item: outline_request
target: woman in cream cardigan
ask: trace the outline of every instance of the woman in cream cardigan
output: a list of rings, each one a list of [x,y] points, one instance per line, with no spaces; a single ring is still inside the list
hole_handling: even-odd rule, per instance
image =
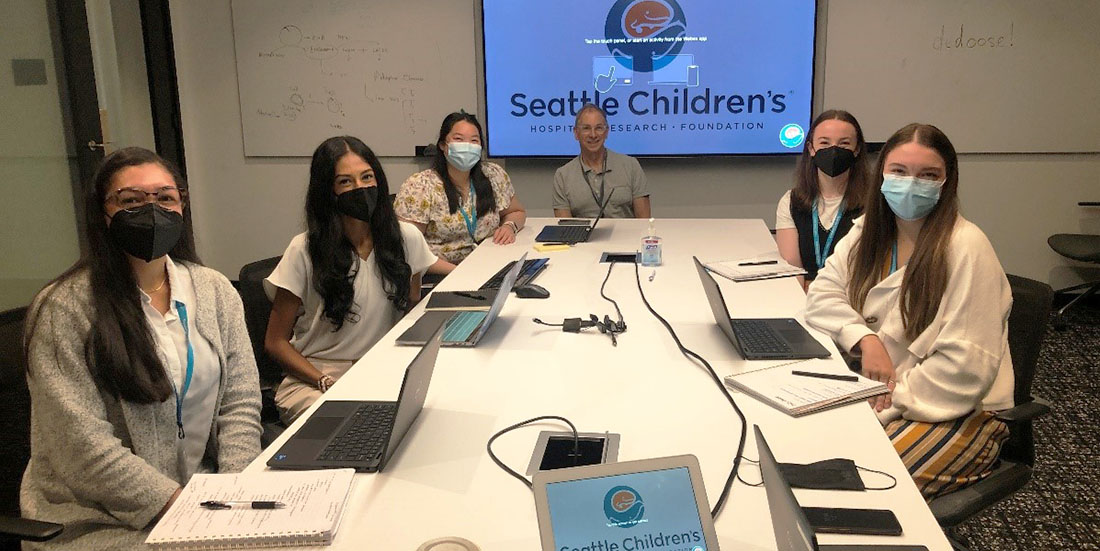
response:
[[[876,190],[867,201],[865,213],[838,246],[808,290],[807,322],[831,336],[842,350],[860,357],[864,376],[886,383],[891,392],[872,400],[872,406],[925,498],[931,498],[973,483],[990,472],[1008,432],[1005,424],[994,417],[993,412],[1013,407],[1013,373],[1007,340],[1007,322],[1012,300],[1008,281],[988,239],[975,225],[958,215],[958,166],[956,152],[947,137],[933,125],[910,124],[888,139],[878,159]]]
[[[46,544],[25,544],[25,549],[140,549],[153,522],[168,509],[192,474],[199,472],[233,472],[242,470],[259,453],[259,393],[256,368],[245,326],[240,298],[225,277],[199,264],[194,251],[186,184],[170,164],[146,149],[127,148],[106,157],[86,198],[87,255],[35,297],[27,323],[28,384],[31,397],[31,457],[20,488],[23,515],[66,525],[60,536]]]

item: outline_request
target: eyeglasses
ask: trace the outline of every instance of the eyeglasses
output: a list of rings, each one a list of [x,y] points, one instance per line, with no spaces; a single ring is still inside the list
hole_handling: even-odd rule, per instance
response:
[[[149,192],[136,188],[122,188],[107,195],[106,200],[124,210],[132,210],[154,201],[158,206],[168,209],[181,207],[187,199],[187,192],[174,186],[165,186],[153,192]]]
[[[594,131],[598,134],[602,134],[608,130],[608,126],[604,125],[588,126],[590,125],[583,125],[577,127],[580,133],[588,133]]]

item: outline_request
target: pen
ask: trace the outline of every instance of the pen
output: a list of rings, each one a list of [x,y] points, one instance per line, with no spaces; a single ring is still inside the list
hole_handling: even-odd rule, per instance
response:
[[[750,266],[771,265],[778,264],[778,260],[767,260],[765,261],[758,261],[742,262],[737,265],[739,266]]]
[[[852,382],[856,382],[860,379],[857,376],[841,375],[800,371],[791,371],[792,375],[799,376],[835,380]]]
[[[459,296],[476,300],[486,300],[486,297],[479,295],[461,291],[455,291],[454,294]]]
[[[244,505],[252,509],[280,509],[286,506],[284,503],[276,501],[249,501],[245,500],[237,501],[222,501],[213,500],[209,501],[204,501],[199,504],[202,507],[209,510],[217,510],[232,509],[234,505]]]

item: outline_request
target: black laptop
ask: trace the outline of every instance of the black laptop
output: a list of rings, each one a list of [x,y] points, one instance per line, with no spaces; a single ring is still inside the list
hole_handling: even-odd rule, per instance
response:
[[[798,321],[791,318],[731,319],[718,284],[697,257],[692,257],[717,324],[746,360],[756,360],[827,358],[831,353],[806,331]]]
[[[422,410],[440,346],[444,326],[440,325],[435,332],[407,367],[397,401],[344,401],[332,400],[323,402],[299,430],[268,460],[267,465],[274,469],[292,469],[353,468],[360,472],[380,472],[397,449],[408,430]]]
[[[778,551],[928,551],[927,547],[920,545],[841,544],[837,545],[820,545],[817,541],[815,531],[804,511],[798,503],[789,483],[783,474],[759,427],[754,424],[754,429],[759,457],[759,465],[765,489]]]
[[[610,195],[600,209],[597,216],[591,225],[545,225],[535,239],[536,242],[566,243],[571,244],[579,243],[588,241],[592,232],[602,217],[606,207],[610,200]]]

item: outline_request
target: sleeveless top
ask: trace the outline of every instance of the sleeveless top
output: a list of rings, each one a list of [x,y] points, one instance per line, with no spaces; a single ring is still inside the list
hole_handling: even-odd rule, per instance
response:
[[[817,228],[813,228],[811,208],[800,207],[792,196],[790,203],[790,213],[795,225],[798,235],[799,252],[803,266],[807,273],[805,278],[808,282],[815,279],[818,271],[814,246],[814,237],[812,231],[817,231],[820,244],[824,246],[827,242],[829,231],[820,225],[820,220]],[[832,254],[837,244],[848,232],[852,228],[854,219],[862,214],[862,207],[849,207],[844,212],[839,221],[835,237],[825,252],[826,258]]]

